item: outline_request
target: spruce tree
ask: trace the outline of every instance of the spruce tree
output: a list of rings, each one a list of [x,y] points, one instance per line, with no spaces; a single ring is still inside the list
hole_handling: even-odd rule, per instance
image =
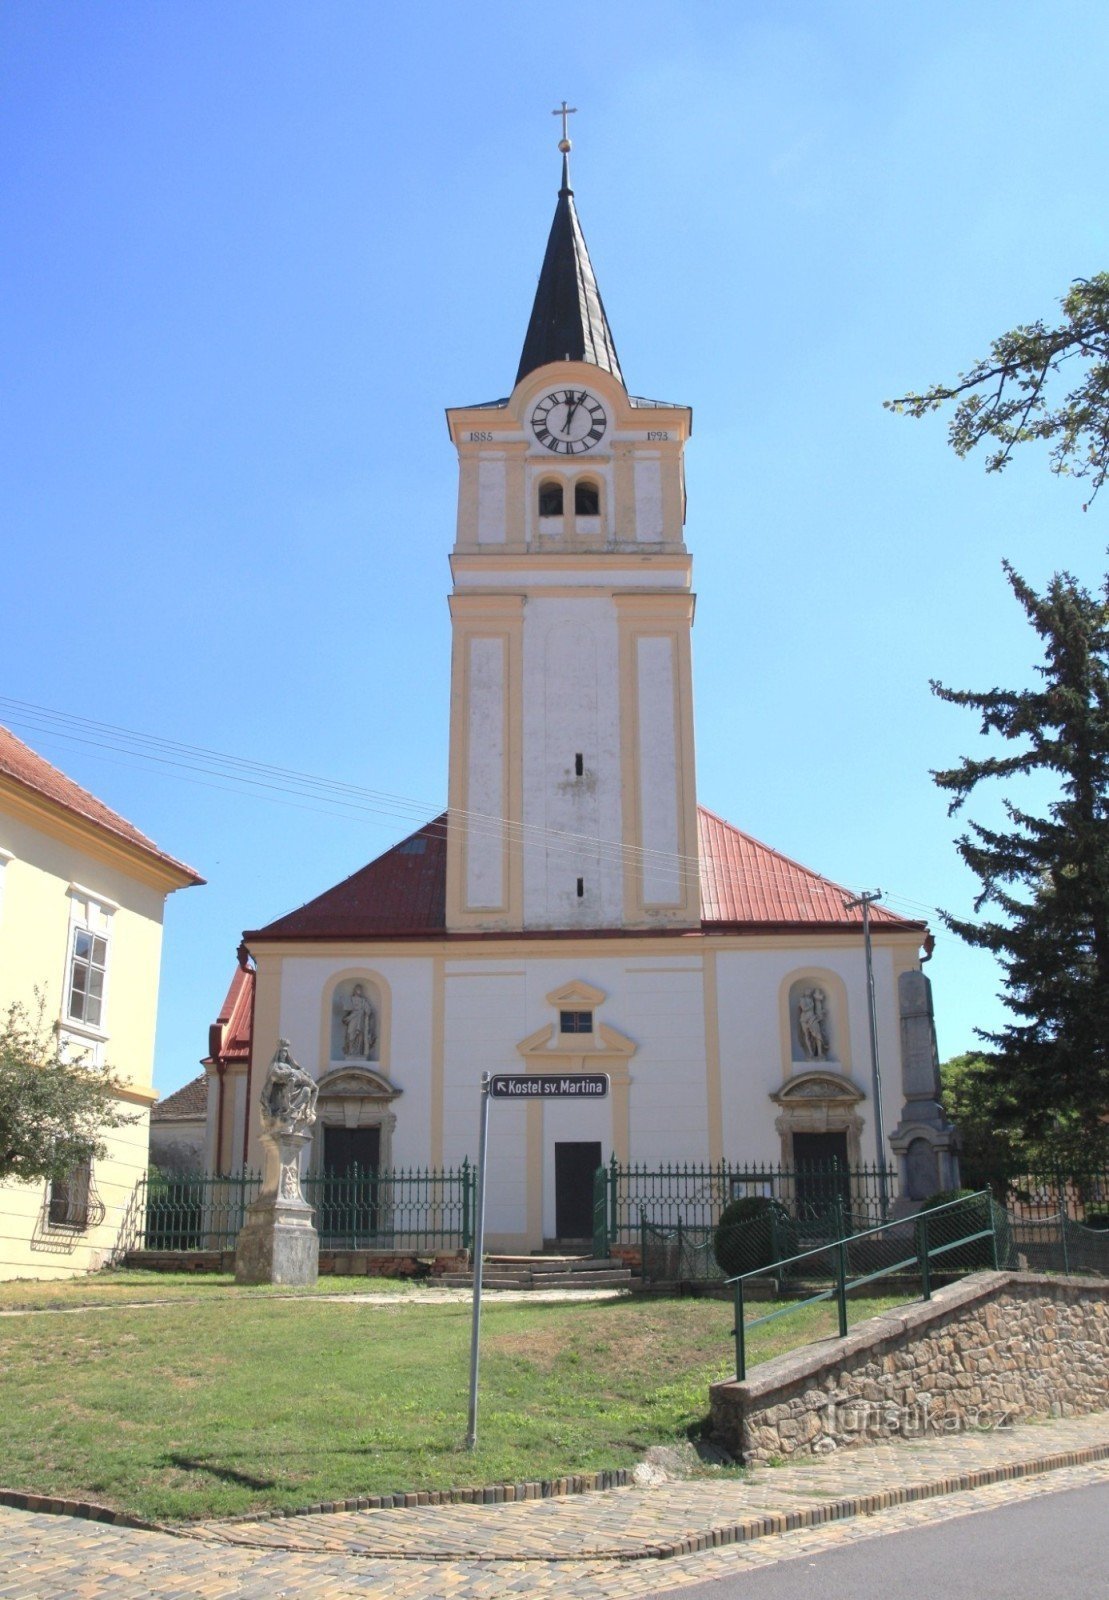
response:
[[[932,774],[952,797],[949,813],[955,813],[982,779],[1045,774],[1055,779],[1056,793],[1041,816],[1004,799],[1008,826],[1002,830],[971,822],[956,847],[982,884],[973,909],[993,908],[994,915],[975,921],[941,912],[947,925],[968,942],[994,952],[1005,973],[1003,1000],[1014,1019],[995,1033],[981,1032],[1000,1106],[1031,1138],[1087,1160],[1104,1159],[1109,1148],[1109,592],[1093,596],[1066,573],[1058,573],[1041,597],[1006,563],[1007,579],[1044,645],[1038,685],[1022,690],[958,691],[933,682],[932,690],[944,700],[980,712],[982,734],[999,736],[1014,748]]]

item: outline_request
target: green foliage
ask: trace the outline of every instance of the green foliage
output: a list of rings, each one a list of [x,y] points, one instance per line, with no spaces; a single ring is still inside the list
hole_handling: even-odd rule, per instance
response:
[[[1052,472],[1092,480],[1091,502],[1109,474],[1109,273],[1099,273],[1088,279],[1077,279],[1062,299],[1063,321],[1050,329],[1041,321],[1006,332],[992,343],[989,354],[951,384],[937,384],[921,393],[912,392],[884,404],[895,412],[920,417],[955,400],[948,440],[961,457],[987,439],[997,446],[986,458],[987,471],[1003,471],[1016,444],[1039,440],[1049,443]],[[1056,400],[1051,396],[1068,379],[1072,387]]]
[[[12,1004],[0,1034],[0,1178],[26,1182],[47,1178],[62,1178],[75,1167],[104,1152],[102,1132],[136,1121],[134,1114],[125,1111],[116,1097],[124,1086],[107,1068],[68,1060],[56,1033],[45,1025],[43,999],[39,995],[34,1016],[20,1003]]]
[[[1015,1020],[997,1032],[979,1034],[990,1047],[976,1081],[984,1109],[993,1093],[1003,1128],[1018,1129],[1027,1142],[1082,1149],[1086,1162],[1103,1158],[1109,1141],[1109,589],[1094,597],[1066,573],[1057,574],[1040,597],[1006,564],[1007,578],[1044,646],[1039,686],[1022,690],[955,691],[933,682],[937,696],[979,713],[982,733],[997,735],[1014,748],[932,774],[951,797],[950,813],[957,811],[978,783],[1046,774],[1057,783],[1057,796],[1039,816],[1005,799],[1006,827],[996,830],[974,822],[956,842],[960,854],[982,883],[973,910],[995,907],[995,914],[976,921],[942,912],[945,923],[969,943],[993,952],[1004,970],[1005,1002]]]
[[[6,1322],[0,1376],[0,1483],[11,1489],[96,1501],[147,1518],[209,1517],[296,1507],[365,1494],[559,1477],[572,1472],[633,1465],[655,1443],[677,1444],[701,1428],[709,1383],[730,1373],[734,1309],[728,1301],[629,1299],[587,1304],[487,1302],[482,1319],[481,1410],[477,1451],[465,1453],[469,1308],[423,1289],[395,1295],[388,1305],[371,1305],[364,1277],[357,1305],[282,1289],[248,1288],[196,1278],[175,1290],[187,1303],[150,1306],[160,1296],[144,1275],[129,1293],[143,1308],[129,1311],[120,1304],[121,1273],[75,1285],[82,1302],[110,1307],[76,1316],[20,1317]],[[816,1304],[750,1332],[747,1354],[753,1364],[834,1332],[834,1308]],[[896,1302],[888,1298],[852,1305],[859,1318],[889,1310]],[[353,1280],[331,1280],[334,1288],[354,1288]],[[43,1296],[65,1287],[37,1285]]]
[[[1042,1149],[1033,1150],[1019,1126],[1019,1111],[1004,1085],[997,1083],[989,1060],[980,1052],[968,1052],[950,1059],[940,1065],[941,1099],[946,1114],[960,1131],[960,1172],[973,1190],[990,1186],[1004,1175],[1024,1170],[1029,1165],[1038,1165],[1045,1158]]]
[[[798,1252],[796,1229],[788,1212],[778,1201],[763,1197],[746,1197],[730,1202],[722,1211],[713,1236],[713,1249],[716,1262],[726,1277],[734,1277],[792,1256]]]

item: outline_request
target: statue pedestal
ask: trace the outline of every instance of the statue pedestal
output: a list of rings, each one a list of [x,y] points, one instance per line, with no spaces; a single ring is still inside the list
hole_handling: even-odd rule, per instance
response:
[[[262,1194],[250,1205],[236,1244],[235,1275],[237,1283],[266,1283],[300,1287],[317,1282],[319,1239],[312,1220],[312,1209],[303,1198],[299,1177],[302,1150],[311,1143],[311,1133],[278,1131],[262,1135],[265,1164]]]

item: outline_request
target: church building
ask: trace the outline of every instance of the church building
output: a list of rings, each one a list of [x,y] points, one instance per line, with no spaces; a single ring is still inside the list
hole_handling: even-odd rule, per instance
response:
[[[690,408],[629,393],[575,208],[564,137],[561,187],[515,382],[508,397],[447,410],[460,473],[450,606],[453,635],[447,811],[316,899],[244,937],[240,968],[210,1040],[207,1168],[214,1173],[261,1166],[256,1100],[279,1038],[320,1085],[312,1168],[451,1166],[476,1156],[482,1073],[608,1073],[608,1098],[496,1103],[491,1117],[487,1233],[490,1249],[523,1251],[591,1234],[593,1171],[614,1156],[621,1163],[799,1163],[836,1157],[846,1166],[913,1155],[916,1188],[936,1189],[950,1139],[938,1113],[927,981],[920,969],[926,926],[871,907],[877,1042],[886,1077],[886,1128],[875,1129],[862,912],[846,891],[697,805],[691,660],[692,562],[684,537]]]

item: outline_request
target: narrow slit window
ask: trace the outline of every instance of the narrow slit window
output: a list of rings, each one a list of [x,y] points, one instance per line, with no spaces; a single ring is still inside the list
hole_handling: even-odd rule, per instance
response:
[[[559,517],[563,515],[564,500],[562,484],[547,481],[539,486],[538,509],[540,518]]]
[[[588,481],[579,481],[575,486],[575,514],[581,516],[599,516],[599,489],[596,484]]]
[[[580,752],[575,754],[575,775],[579,777],[583,776],[584,770],[583,756]]]
[[[578,899],[584,898],[584,879],[580,876],[577,880],[576,890]]]

